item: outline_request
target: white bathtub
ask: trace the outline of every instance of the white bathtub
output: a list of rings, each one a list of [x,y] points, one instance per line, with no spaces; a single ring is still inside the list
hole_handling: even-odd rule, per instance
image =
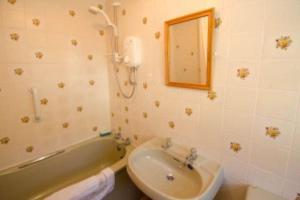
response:
[[[132,146],[128,146],[125,148],[118,148],[118,143],[109,136],[104,138],[97,137],[70,147],[31,161],[19,165],[2,171],[0,173],[0,200],[7,200],[42,199],[52,193],[62,188],[86,178],[97,173],[104,168],[110,166],[116,173],[126,167],[128,153],[132,150]]]

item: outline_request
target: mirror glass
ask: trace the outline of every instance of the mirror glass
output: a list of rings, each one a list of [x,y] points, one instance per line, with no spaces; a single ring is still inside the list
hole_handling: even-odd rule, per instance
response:
[[[210,89],[211,56],[211,46],[212,30],[211,26],[212,22],[208,11],[204,11],[176,19],[166,22],[167,35],[166,36],[167,44],[166,61],[166,79],[167,85],[181,87],[185,87],[203,89]]]

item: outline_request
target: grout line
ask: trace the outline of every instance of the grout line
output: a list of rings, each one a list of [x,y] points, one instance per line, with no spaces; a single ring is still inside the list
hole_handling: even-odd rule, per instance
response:
[[[251,160],[253,152],[254,140],[255,122],[255,114],[257,109],[259,94],[259,84],[261,76],[261,68],[264,49],[265,31],[266,26],[267,6],[266,1],[264,1],[264,14],[263,21],[264,21],[261,33],[261,42],[260,57],[257,63],[258,65],[256,73],[258,83],[255,88],[256,92],[255,102],[253,110],[251,114],[252,116],[250,141],[249,142],[249,157],[247,165],[247,169],[246,182],[249,183],[250,170],[251,164]]]

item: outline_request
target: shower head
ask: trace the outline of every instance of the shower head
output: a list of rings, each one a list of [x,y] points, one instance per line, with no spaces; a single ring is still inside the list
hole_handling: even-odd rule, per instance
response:
[[[113,24],[106,13],[102,10],[94,6],[90,6],[92,7],[89,7],[89,10],[91,13],[96,15],[97,14],[102,14],[106,21],[109,27],[110,25],[113,29],[114,34],[117,38],[118,34],[118,30],[115,24]]]

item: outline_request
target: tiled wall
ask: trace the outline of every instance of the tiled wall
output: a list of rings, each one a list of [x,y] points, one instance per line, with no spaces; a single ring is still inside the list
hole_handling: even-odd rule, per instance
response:
[[[92,5],[101,6],[105,2],[96,0],[0,0],[0,140],[0,168],[5,168],[15,164],[56,150],[96,135],[102,130],[110,130],[110,112],[106,52],[106,31],[101,25],[104,21],[98,16],[91,15],[88,11],[88,7]],[[38,103],[41,110],[41,119],[38,123],[34,118],[32,98],[29,88],[36,87],[38,91]]]
[[[114,80],[111,80],[112,94],[113,126],[115,130],[120,129],[122,133],[129,135],[138,143],[155,136],[171,136],[179,142],[191,146],[195,146],[203,155],[221,162],[225,170],[226,181],[220,195],[224,199],[243,199],[245,184],[251,184],[293,200],[300,191],[300,109],[299,105],[300,85],[300,0],[143,0],[122,0],[119,17],[119,24],[122,42],[124,37],[133,35],[139,37],[143,44],[143,64],[138,71],[138,83],[136,93],[131,100],[124,99],[119,93]],[[174,88],[164,86],[163,23],[166,20],[211,7],[215,7],[217,17],[221,17],[222,23],[215,31],[215,54],[213,69],[213,91],[209,93],[205,91]],[[276,40],[282,36],[289,36],[292,41],[286,49],[276,48],[277,44]],[[130,88],[126,81],[127,77],[124,69],[120,67],[119,75],[122,80],[121,85],[129,92]]]

